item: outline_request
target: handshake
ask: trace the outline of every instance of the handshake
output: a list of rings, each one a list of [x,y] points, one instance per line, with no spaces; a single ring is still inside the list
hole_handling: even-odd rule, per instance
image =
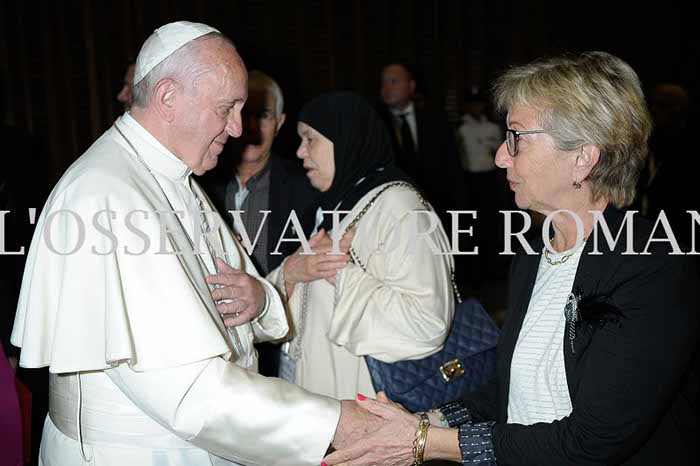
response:
[[[423,455],[430,450],[426,448],[428,428],[428,423],[423,421],[420,416],[409,412],[400,405],[389,400],[383,392],[379,392],[376,400],[358,394],[356,400],[341,400],[341,415],[332,444],[336,450],[325,457],[320,466],[366,466],[380,464],[384,466],[407,466],[415,464],[421,464],[423,460],[435,455],[429,454]],[[436,427],[430,429],[431,435],[436,431],[451,431]],[[432,453],[439,454],[438,448],[431,448]],[[436,435],[436,439],[444,436]]]

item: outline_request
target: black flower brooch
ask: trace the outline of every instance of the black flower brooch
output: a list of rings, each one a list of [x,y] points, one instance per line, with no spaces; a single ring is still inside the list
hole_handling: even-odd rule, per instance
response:
[[[572,353],[575,353],[574,342],[577,332],[581,330],[599,329],[606,325],[611,324],[622,326],[622,320],[626,318],[619,308],[611,304],[608,297],[598,295],[586,296],[581,286],[577,285],[574,291],[569,294],[564,310],[565,317],[567,322],[569,339]]]

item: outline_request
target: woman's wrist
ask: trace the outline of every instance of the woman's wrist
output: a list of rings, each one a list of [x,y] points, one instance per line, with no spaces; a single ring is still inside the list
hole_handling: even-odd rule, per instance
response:
[[[416,431],[412,449],[413,457],[413,466],[420,466],[423,464],[425,457],[425,450],[427,443],[427,438],[430,422],[426,414],[427,413],[421,412],[414,415],[419,418],[419,422]]]
[[[293,288],[297,282],[294,277],[293,270],[292,271],[293,266],[295,253],[284,261],[283,268],[283,281],[286,288]]]
[[[286,295],[286,299],[290,300],[294,290],[296,283],[290,276],[290,265],[293,255],[285,259],[282,265],[282,286],[284,287],[284,291]]]
[[[461,453],[459,448],[458,433],[458,429],[454,428],[448,428],[438,427],[431,425],[429,429],[427,440],[425,448],[424,459],[429,460],[439,459],[452,461],[461,462]]]
[[[438,427],[449,427],[448,421],[443,413],[439,409],[435,408],[427,412],[428,417],[430,421],[431,425]]]

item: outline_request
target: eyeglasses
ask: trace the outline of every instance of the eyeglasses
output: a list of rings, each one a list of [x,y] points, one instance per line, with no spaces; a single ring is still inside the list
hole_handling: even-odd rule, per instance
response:
[[[511,129],[506,129],[506,144],[509,155],[513,157],[517,156],[518,152],[517,142],[521,135],[534,134],[546,133],[549,131],[540,129],[532,130],[519,131]]]

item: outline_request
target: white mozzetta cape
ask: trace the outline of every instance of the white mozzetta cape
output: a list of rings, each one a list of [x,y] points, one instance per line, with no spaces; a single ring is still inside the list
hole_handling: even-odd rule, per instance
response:
[[[53,191],[42,214],[29,252],[12,340],[13,344],[22,347],[21,365],[25,367],[49,367],[55,373],[106,369],[121,362],[128,362],[133,370],[141,371],[171,367],[231,353],[229,337],[203,278],[209,273],[192,253],[177,255],[162,252],[192,251],[189,240],[170,210],[182,211],[182,222],[192,239],[200,231],[199,220],[189,212],[197,209],[191,190],[198,190],[200,198],[207,199],[190,177],[191,171],[127,114],[116,123],[154,172],[168,199],[113,126],[67,171]],[[273,337],[285,331],[286,325],[280,303],[273,293],[268,293],[272,306],[263,321],[270,323],[266,332],[262,322],[236,329],[248,351],[247,360],[238,363],[248,368],[252,365],[250,345],[255,330],[263,337]],[[224,226],[216,232],[212,242],[217,252],[232,266],[257,276],[251,262]],[[203,241],[201,248],[203,261],[211,261]],[[225,225],[217,213],[211,214],[217,224]],[[146,242],[133,229],[148,237],[149,247],[144,251]],[[93,222],[97,222],[105,232],[100,232]]]
[[[214,267],[202,240],[202,264],[193,253],[176,254],[172,251],[192,251],[188,238],[171,211],[181,211],[182,225],[196,242],[202,225],[198,210],[212,211],[208,223],[221,226],[209,238],[217,254],[231,265],[257,277],[253,265],[195,182],[190,179],[190,170],[126,113],[116,123],[154,173],[158,184],[113,126],[67,171],[53,191],[43,211],[29,253],[11,342],[22,348],[20,363],[23,367],[49,367],[52,374],[50,415],[45,428],[42,454],[45,464],[76,464],[78,453],[75,426],[80,385],[75,372],[83,373],[83,442],[101,464],[199,464],[210,460],[206,451],[242,464],[318,464],[334,433],[340,410],[337,401],[311,394],[282,382],[257,375],[253,339],[279,338],[289,331],[283,307],[276,290],[263,279],[270,309],[259,321],[236,328],[244,350],[237,358],[204,278]]]

